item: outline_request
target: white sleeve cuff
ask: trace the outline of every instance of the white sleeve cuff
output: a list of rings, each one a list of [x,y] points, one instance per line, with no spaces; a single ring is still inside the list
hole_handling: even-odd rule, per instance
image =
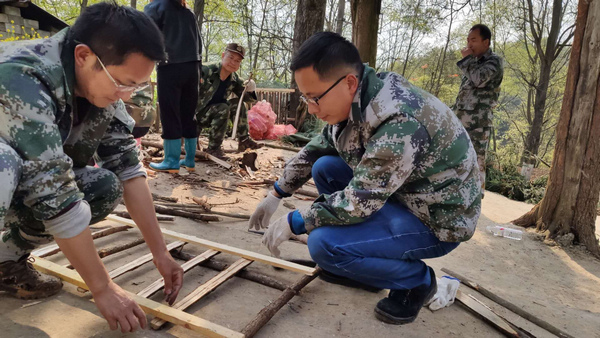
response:
[[[75,206],[65,213],[57,217],[43,222],[47,232],[57,238],[66,239],[74,237],[78,235],[89,226],[91,219],[91,210],[87,201],[82,200],[75,205]]]

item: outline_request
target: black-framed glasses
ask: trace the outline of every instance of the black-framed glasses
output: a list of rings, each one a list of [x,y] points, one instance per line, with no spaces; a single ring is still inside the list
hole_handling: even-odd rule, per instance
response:
[[[120,84],[114,79],[108,71],[103,63],[97,54],[88,46],[96,56],[98,61],[109,79],[115,86],[117,92],[124,93],[130,93],[138,91],[147,88],[150,84],[149,82],[145,82],[134,86],[128,86]],[[75,40],[76,43],[86,45],[79,41]]]
[[[311,103],[312,104],[319,105],[319,100],[320,100],[340,82],[350,74],[347,74],[340,78],[322,94],[320,96],[313,98],[308,98],[303,95],[300,95],[301,100],[307,104]]]

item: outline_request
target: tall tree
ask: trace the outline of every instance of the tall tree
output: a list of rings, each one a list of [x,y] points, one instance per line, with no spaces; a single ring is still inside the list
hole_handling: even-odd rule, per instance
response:
[[[338,4],[337,13],[336,26],[335,31],[336,33],[341,35],[343,27],[345,10],[346,0],[339,0]]]
[[[379,16],[381,13],[381,6],[382,0],[351,0],[352,34],[352,41],[359,51],[362,61],[369,63],[370,67],[375,67],[377,54],[377,42],[379,23]]]
[[[135,9],[137,9],[137,0],[130,0],[130,6]]]
[[[595,233],[596,209],[600,195],[600,145],[597,141],[600,137],[600,48],[600,0],[579,0],[575,32],[570,59],[567,80],[561,113],[557,130],[557,138],[552,166],[545,195],[541,202],[529,212],[512,223],[523,226],[536,226],[538,231],[548,231],[548,237],[552,238],[569,233],[573,233],[577,241],[584,244],[589,251],[600,258],[600,249]]]
[[[202,33],[202,27],[204,15],[205,0],[194,0],[194,13],[196,17],[198,25],[200,32],[201,35]],[[131,0],[132,2],[137,0]]]
[[[315,33],[323,30],[326,11],[326,1],[318,0],[299,0],[298,3],[294,28],[293,47],[293,55],[297,52],[302,44],[311,36]],[[306,110],[302,109],[298,113],[299,99],[300,94],[295,80],[294,74],[292,72],[291,88],[297,90],[291,95],[290,102],[290,111],[292,114],[296,113],[295,125],[299,129],[306,115]]]
[[[569,0],[553,0],[551,7],[549,0],[545,0],[534,4],[532,0],[521,0],[523,27],[529,31],[523,38],[528,48],[531,44],[534,50],[529,52],[530,58],[535,64],[539,64],[539,74],[536,82],[531,84],[535,91],[535,96],[533,100],[533,118],[525,140],[524,149],[521,160],[522,164],[535,164],[541,141],[541,136],[546,108],[548,89],[552,74],[554,61],[560,56],[563,50],[573,36],[572,26],[565,29],[564,22]]]

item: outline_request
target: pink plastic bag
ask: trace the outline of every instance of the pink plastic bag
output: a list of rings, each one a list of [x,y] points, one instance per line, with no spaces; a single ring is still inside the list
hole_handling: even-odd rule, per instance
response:
[[[274,124],[277,116],[273,111],[270,103],[263,100],[257,103],[248,111],[248,115],[249,131],[251,137],[256,140],[260,140],[265,139],[265,137]]]
[[[274,125],[268,132],[265,137],[266,139],[273,140],[277,139],[283,136],[294,134],[298,131],[290,124],[286,125]]]

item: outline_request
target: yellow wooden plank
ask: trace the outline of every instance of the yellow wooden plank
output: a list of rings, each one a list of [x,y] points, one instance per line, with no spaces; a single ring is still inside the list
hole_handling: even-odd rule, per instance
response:
[[[184,262],[181,266],[184,270],[186,272],[195,266],[212,257],[220,253],[221,252],[210,249],[188,261]],[[160,278],[162,279],[157,280],[143,290],[137,293],[140,296],[147,298],[159,290],[164,286],[164,279]]]
[[[114,279],[120,276],[125,273],[135,269],[146,263],[151,261],[153,258],[152,252],[147,254],[131,262],[121,266],[109,272],[110,279]],[[178,241],[167,244],[167,250],[171,250],[175,248],[183,246],[186,243],[181,241]]]
[[[234,331],[196,316],[187,313],[157,302],[139,296],[133,293],[126,291],[131,298],[147,313],[166,320],[177,325],[180,325],[197,332],[201,333],[210,337],[245,337],[242,333]],[[76,271],[68,269],[57,264],[42,258],[36,257],[33,266],[39,271],[56,276],[69,283],[84,289],[88,290],[87,286]]]
[[[189,243],[196,244],[207,247],[211,249],[231,254],[251,260],[260,262],[285,269],[309,275],[313,275],[316,273],[316,269],[265,255],[246,250],[241,249],[226,245],[202,239],[198,237],[180,233],[173,231],[161,228],[164,235],[172,239],[184,241]],[[132,220],[113,215],[108,215],[106,219],[115,221],[127,225],[136,226]]]
[[[215,276],[208,281],[197,288],[181,300],[174,304],[173,307],[180,310],[184,310],[186,309],[205,296],[232,277],[238,272],[253,262],[244,258],[241,258],[226,269]],[[160,318],[156,318],[151,321],[151,327],[154,329],[158,329],[166,322]]]

